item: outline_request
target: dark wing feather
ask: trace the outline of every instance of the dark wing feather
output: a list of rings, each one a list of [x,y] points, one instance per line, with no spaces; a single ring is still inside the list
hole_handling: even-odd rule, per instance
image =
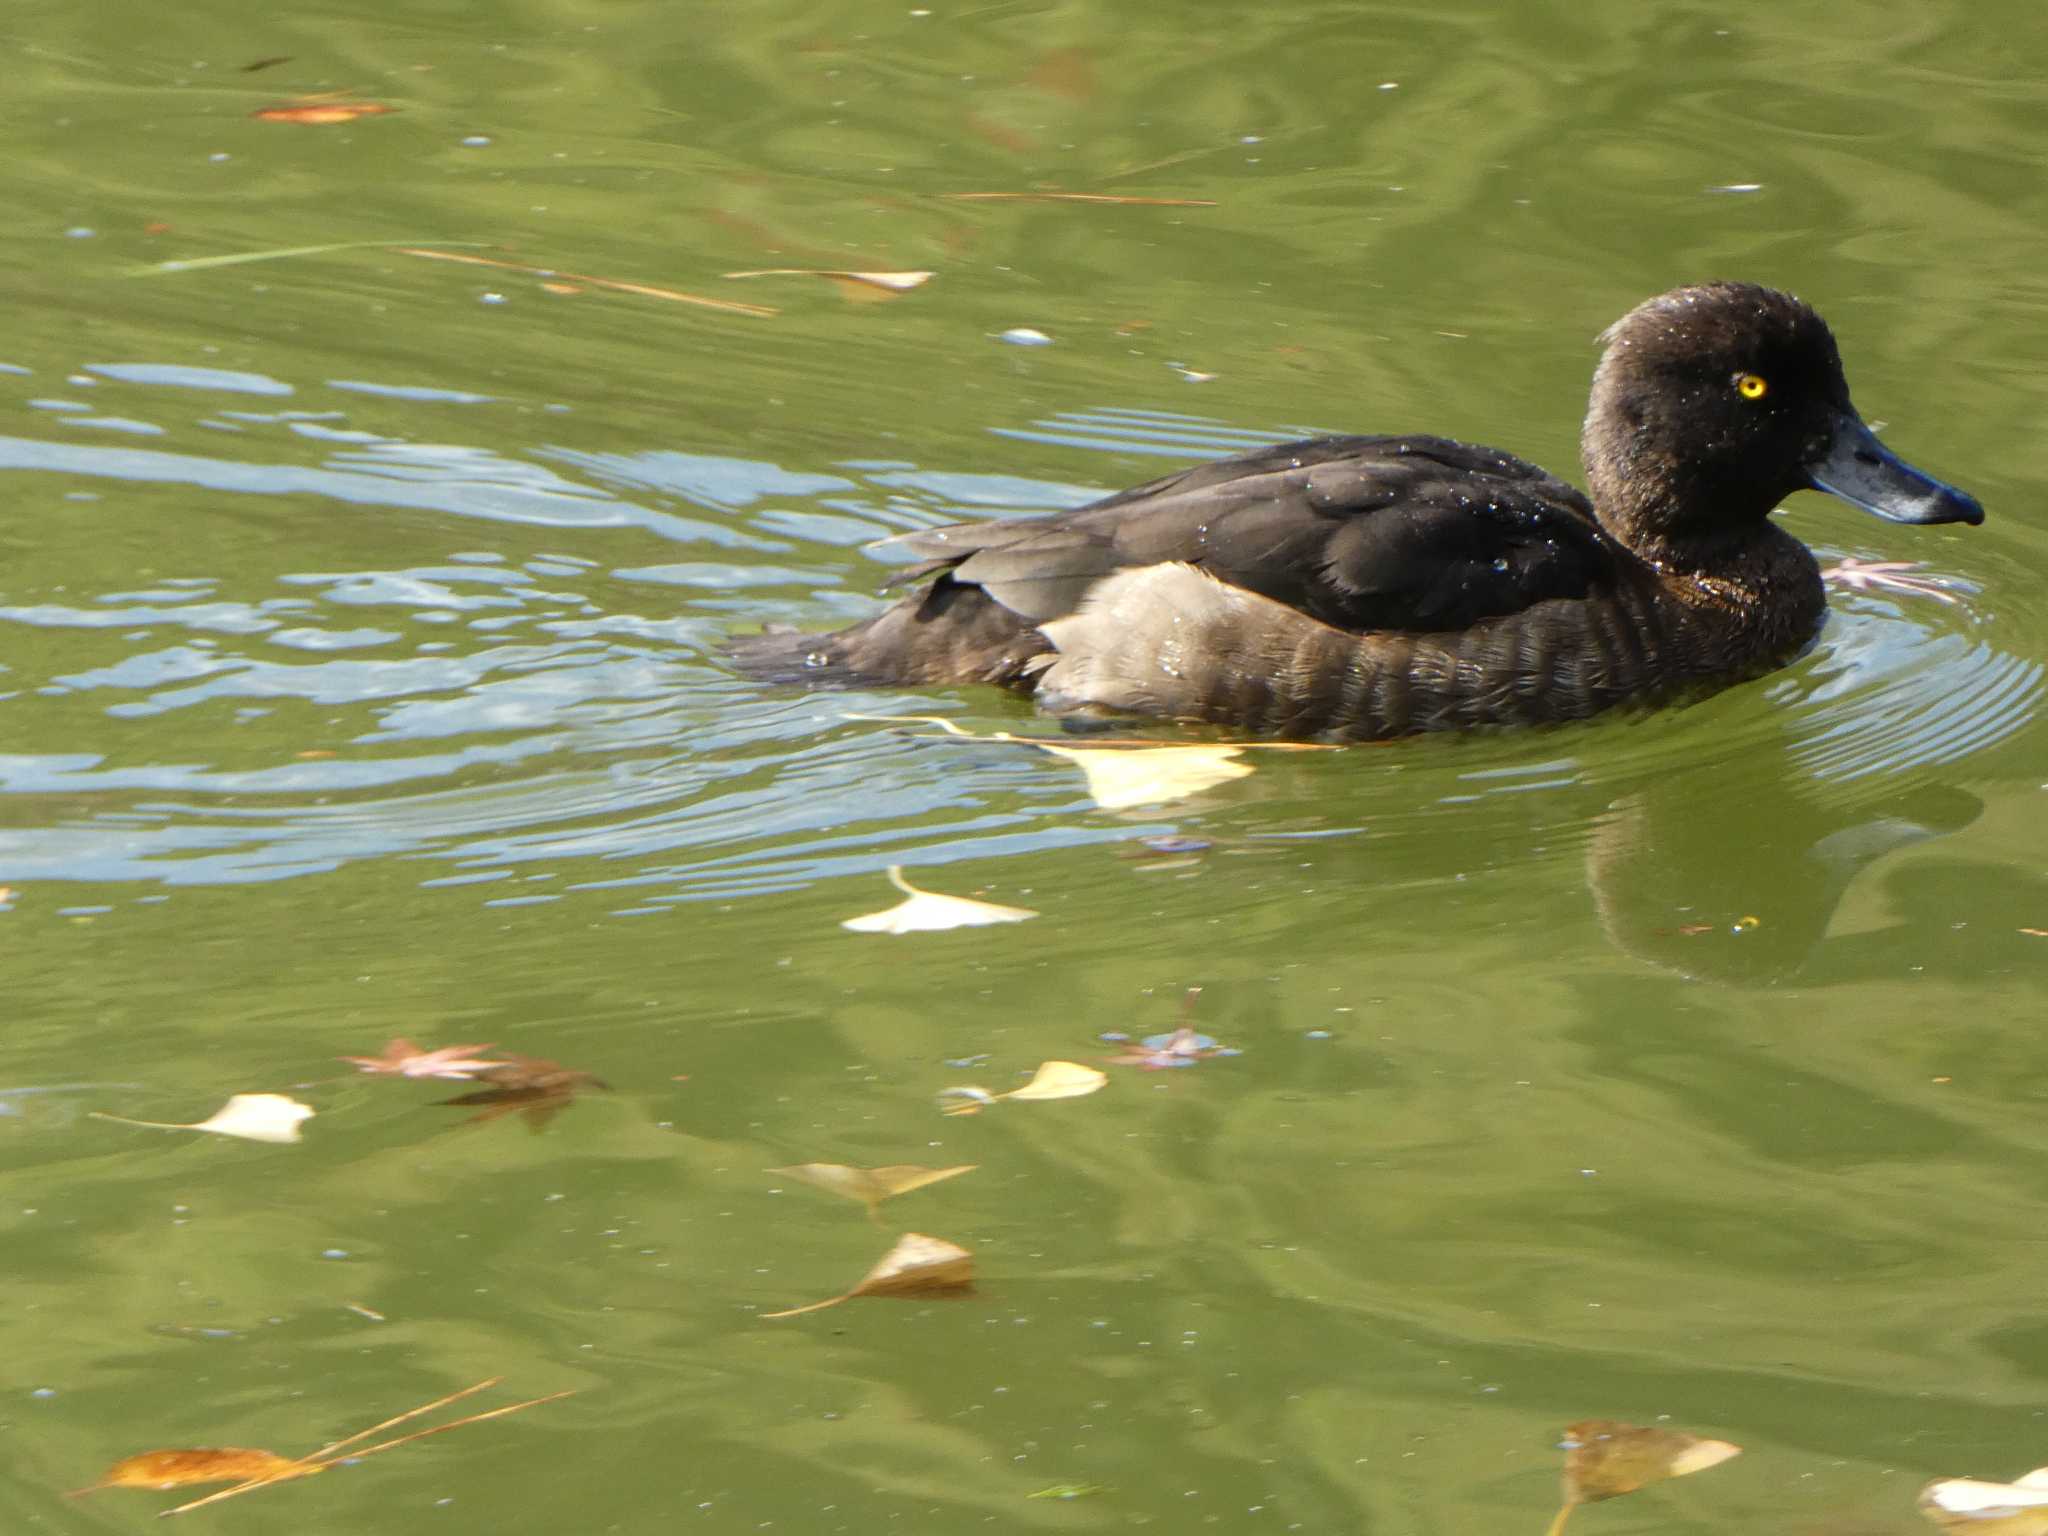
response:
[[[1420,436],[1327,438],[1278,446],[1192,468],[1055,517],[954,525],[899,540],[923,559],[914,576],[947,570],[954,581],[981,586],[1002,606],[1037,623],[1072,613],[1093,583],[1119,568],[1186,561],[1229,583],[1287,604],[1331,625],[1353,630],[1448,631],[1552,598],[1581,597],[1615,572],[1620,555],[1577,490],[1525,461],[1479,446]]]

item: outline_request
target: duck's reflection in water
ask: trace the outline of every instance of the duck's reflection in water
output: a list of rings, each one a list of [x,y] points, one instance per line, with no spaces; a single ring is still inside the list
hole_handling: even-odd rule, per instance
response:
[[[1646,786],[1617,799],[1595,822],[1584,854],[1587,879],[1603,929],[1617,948],[1652,964],[1691,977],[1728,983],[1817,982],[1842,968],[1831,950],[1852,946],[1860,955],[1889,940],[1884,931],[1831,939],[1837,908],[1861,873],[1890,853],[1967,827],[1983,810],[1975,795],[1939,782],[1887,780],[1816,784],[1788,761],[1782,775],[1750,773],[1740,794],[1728,794],[1703,812],[1698,785],[1688,775]]]

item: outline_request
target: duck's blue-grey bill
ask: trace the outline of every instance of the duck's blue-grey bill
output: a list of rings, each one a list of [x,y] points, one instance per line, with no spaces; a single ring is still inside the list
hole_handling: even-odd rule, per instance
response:
[[[1985,517],[1980,503],[1967,493],[1927,475],[1890,452],[1859,418],[1846,412],[1838,417],[1831,440],[1820,456],[1806,466],[1813,486],[1874,514],[1903,523],[1930,524],[1959,522],[1977,526]]]

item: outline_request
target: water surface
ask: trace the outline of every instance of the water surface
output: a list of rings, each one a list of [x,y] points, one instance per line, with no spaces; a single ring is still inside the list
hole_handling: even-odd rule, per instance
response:
[[[2029,447],[2047,410],[2043,38],[2025,7],[1876,4],[1856,16],[1684,5],[1170,8],[749,6],[714,15],[549,0],[436,12],[385,4],[252,21],[243,7],[78,12],[36,0],[18,14],[0,365],[0,883],[12,1025],[0,1061],[0,1221],[10,1265],[0,1505],[20,1530],[139,1528],[164,1496],[60,1497],[135,1450],[228,1443],[303,1451],[486,1376],[577,1397],[193,1518],[307,1530],[978,1529],[1541,1530],[1563,1423],[1590,1416],[1672,1422],[1749,1447],[1728,1469],[1579,1518],[1680,1528],[1913,1529],[1920,1481],[2038,1463],[2048,1324],[2040,1296],[2043,722],[2047,552]],[[1828,558],[1923,560],[1955,598],[1843,591],[1819,646],[1783,674],[1683,710],[1548,733],[1261,758],[1254,774],[1173,806],[1104,812],[1061,760],[853,716],[927,713],[979,731],[1028,729],[1029,707],[979,689],[805,695],[736,679],[722,640],[768,620],[839,624],[877,609],[876,538],[953,519],[1058,508],[1208,456],[1313,430],[1442,430],[1571,470],[1595,333],[1646,294],[1714,275],[1796,287],[1835,322],[1860,406],[1903,453],[1983,497],[1982,530],[1897,529],[1809,495],[1785,518]],[[548,1057],[606,1080],[540,1129],[439,1104],[464,1085],[371,1081],[334,1062],[400,1035]],[[1113,1080],[1094,1098],[941,1118],[933,1095],[1171,1030],[1193,985],[1200,1029],[1239,1054]],[[758,1319],[845,1288],[906,1229],[973,1248],[979,1294]],[[888,939],[837,926],[891,901],[890,864],[934,888],[1038,910],[1029,924]],[[291,1091],[320,1110],[295,1148],[138,1130],[85,1115],[198,1121],[234,1091]],[[882,1223],[764,1169],[808,1161],[980,1165],[884,1208]],[[431,248],[776,308],[753,316],[405,251]],[[788,267],[935,272],[903,297],[729,272]],[[398,111],[319,127],[249,116],[321,92]],[[1051,189],[1210,206],[957,201],[948,194]],[[157,264],[330,244],[347,250],[164,272]]]

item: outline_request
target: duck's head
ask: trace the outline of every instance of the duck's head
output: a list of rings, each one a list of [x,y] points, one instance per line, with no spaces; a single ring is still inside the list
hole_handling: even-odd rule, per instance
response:
[[[1885,518],[1912,523],[1982,522],[1983,510],[1975,498],[1908,465],[1880,444],[1852,405],[1835,340],[1817,312],[1793,296],[1751,284],[1716,283],[1680,288],[1643,303],[1606,331],[1582,439],[1590,489],[1604,524],[1646,555],[1704,550],[1753,533],[1784,498],[1799,489],[1819,489]]]

